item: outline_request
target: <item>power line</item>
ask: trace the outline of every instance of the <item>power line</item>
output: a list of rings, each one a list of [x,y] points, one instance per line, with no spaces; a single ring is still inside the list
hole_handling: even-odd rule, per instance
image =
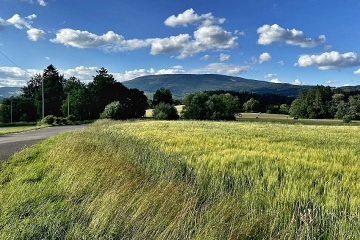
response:
[[[0,53],[7,59],[16,66],[21,69],[22,68],[18,65],[12,60],[7,56],[0,50]]]

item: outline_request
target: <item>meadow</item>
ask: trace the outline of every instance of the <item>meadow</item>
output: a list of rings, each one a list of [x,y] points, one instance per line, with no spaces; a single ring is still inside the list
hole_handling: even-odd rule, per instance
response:
[[[360,133],[358,126],[316,126],[254,122],[162,121],[98,121],[81,132],[61,134],[16,154],[0,167],[0,239],[201,239],[357,239],[360,235]]]

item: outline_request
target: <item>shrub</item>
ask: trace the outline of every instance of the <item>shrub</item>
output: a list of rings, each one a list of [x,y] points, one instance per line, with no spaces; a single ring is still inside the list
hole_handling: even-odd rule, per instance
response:
[[[346,123],[350,123],[353,119],[354,118],[350,115],[344,115],[343,118],[343,122]]]
[[[153,112],[153,117],[158,120],[175,120],[179,118],[179,116],[175,107],[167,103],[160,102],[155,108]]]
[[[126,118],[125,114],[124,107],[119,101],[114,101],[107,105],[101,115],[101,118],[106,118],[115,120],[124,119]]]
[[[44,117],[41,121],[42,124],[46,124],[53,125],[55,123],[56,119],[57,118],[53,115],[48,115]]]

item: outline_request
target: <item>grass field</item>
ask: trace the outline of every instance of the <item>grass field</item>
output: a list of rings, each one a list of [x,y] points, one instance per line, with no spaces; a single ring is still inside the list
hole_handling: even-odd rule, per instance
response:
[[[338,119],[294,119],[288,115],[282,114],[255,113],[241,113],[241,117],[236,117],[236,121],[249,122],[257,122],[280,123],[288,124],[311,125],[317,125],[340,126],[360,126],[360,121],[353,121],[350,123],[344,123],[342,120]],[[152,118],[153,114],[153,109],[148,109],[145,114],[145,118]],[[181,116],[181,111],[183,110],[184,104],[175,106],[177,110],[179,115]]]
[[[358,126],[315,126],[269,123],[185,121],[140,121],[122,122],[100,121],[81,132],[63,134],[18,153],[0,167],[0,239],[202,239],[357,239],[360,235],[360,130]]]
[[[30,125],[32,126],[0,126],[0,135],[10,133],[14,133],[27,131],[37,129],[45,126]]]

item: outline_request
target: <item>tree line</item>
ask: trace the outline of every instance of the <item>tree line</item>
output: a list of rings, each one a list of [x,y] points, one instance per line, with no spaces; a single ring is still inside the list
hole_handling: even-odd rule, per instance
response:
[[[86,84],[73,76],[66,80],[53,65],[49,65],[42,73],[33,75],[27,83],[21,90],[21,96],[4,99],[1,106],[0,117],[0,122],[11,122],[10,118],[14,122],[24,121],[25,122],[33,122],[49,115],[57,117],[68,117],[72,119],[81,121],[95,119],[99,118],[107,105],[112,102],[116,101],[121,102],[121,114],[120,118],[124,119],[131,118],[137,118],[143,116],[147,107],[147,98],[142,91],[135,89],[128,89],[121,83],[116,81],[113,76],[104,67],[96,71],[97,75],[93,77],[93,81]]]
[[[360,91],[346,92],[339,88],[332,88],[328,86],[317,86],[313,88],[302,92],[301,92],[297,98],[293,101],[289,110],[290,115],[302,118],[320,119],[327,118],[333,118],[342,119],[346,122],[353,120],[360,120]]]
[[[81,121],[102,118],[122,119],[137,118],[144,116],[146,108],[153,108],[153,118],[163,120],[172,120],[180,117],[174,105],[184,104],[181,117],[185,119],[212,120],[234,120],[237,113],[244,112],[257,112],[289,114],[294,117],[303,118],[339,118],[345,121],[360,120],[360,91],[346,92],[341,89],[321,86],[317,86],[311,89],[301,92],[297,98],[275,94],[260,94],[245,92],[223,91],[212,91],[191,93],[181,100],[174,100],[169,89],[161,88],[156,91],[151,99],[147,98],[143,92],[137,89],[128,89],[121,83],[116,81],[113,76],[104,68],[97,70],[93,80],[87,84],[74,77],[66,79],[57,70],[53,65],[49,65],[41,74],[34,74],[23,88],[20,96],[3,99],[0,111],[0,122],[20,122],[34,122],[47,116],[61,117]]]

